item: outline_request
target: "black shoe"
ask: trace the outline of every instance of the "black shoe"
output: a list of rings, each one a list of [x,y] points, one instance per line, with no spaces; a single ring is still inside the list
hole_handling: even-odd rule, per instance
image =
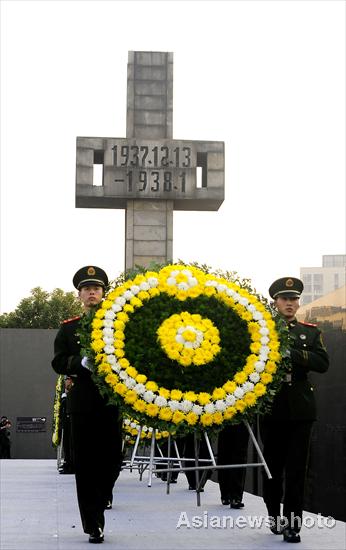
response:
[[[98,543],[102,543],[104,540],[104,536],[102,531],[99,527],[98,530],[94,531],[95,532],[90,533],[89,538],[89,543],[93,543],[97,544]]]
[[[230,501],[231,502],[229,498],[221,498],[221,501],[223,505],[230,505]]]
[[[230,507],[235,509],[239,509],[244,507],[244,503],[240,501],[242,500],[233,499],[230,502]]]
[[[273,534],[274,535],[282,535],[283,531],[284,533],[285,523],[278,515],[277,518],[278,518],[276,522],[274,516],[269,516],[270,522],[270,526],[269,528]]]
[[[297,543],[301,542],[301,540],[300,536],[297,532],[290,528],[285,528],[283,531],[283,540],[290,543]]]

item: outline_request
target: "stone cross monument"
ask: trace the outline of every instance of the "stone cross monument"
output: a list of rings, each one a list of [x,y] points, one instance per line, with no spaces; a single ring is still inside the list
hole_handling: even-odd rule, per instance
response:
[[[77,137],[76,176],[76,207],[126,209],[125,270],[138,265],[146,267],[153,261],[160,263],[173,260],[173,210],[218,210],[224,199],[224,142],[174,140],[172,124],[173,114],[173,52],[136,52],[130,51],[128,59],[127,92],[127,125],[126,138],[92,137]],[[94,183],[94,165],[102,165],[102,177],[101,186]]]

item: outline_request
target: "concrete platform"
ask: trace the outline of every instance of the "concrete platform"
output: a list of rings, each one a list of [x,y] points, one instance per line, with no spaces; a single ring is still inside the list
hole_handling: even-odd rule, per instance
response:
[[[183,549],[200,550],[241,549],[282,550],[288,547],[281,537],[273,535],[265,524],[266,512],[261,498],[246,493],[244,510],[233,510],[221,505],[218,486],[209,480],[201,497],[201,506],[197,507],[195,493],[188,490],[185,476],[180,473],[177,484],[170,486],[170,494],[166,495],[166,485],[154,476],[151,487],[147,486],[148,473],[139,481],[138,471],[123,470],[114,490],[114,508],[106,512],[105,540],[101,549],[138,550],[150,549],[169,550]],[[82,531],[76,497],[74,475],[61,475],[57,472],[55,460],[0,460],[1,507],[0,512],[0,550],[79,550],[90,547],[87,536]],[[346,523],[325,518],[306,512],[305,519],[310,526],[303,526],[301,533],[302,541],[297,550],[342,550],[346,548]]]

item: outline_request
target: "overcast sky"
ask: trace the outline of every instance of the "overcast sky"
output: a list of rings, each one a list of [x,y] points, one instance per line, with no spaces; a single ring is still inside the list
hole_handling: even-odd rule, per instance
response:
[[[75,209],[75,162],[76,136],[126,137],[126,86],[128,51],[170,51],[174,53],[174,90],[173,137],[179,139],[225,141],[226,199],[218,212],[174,212],[174,258],[207,263],[215,268],[234,270],[241,276],[251,278],[254,287],[265,296],[272,280],[283,275],[299,276],[300,267],[321,265],[323,254],[345,254],[345,1],[336,1],[106,1],[1,1],[1,312],[12,311],[37,285],[49,291],[57,287],[72,291],[72,276],[79,267],[92,263],[104,267],[112,279],[124,269],[124,212],[120,210]]]

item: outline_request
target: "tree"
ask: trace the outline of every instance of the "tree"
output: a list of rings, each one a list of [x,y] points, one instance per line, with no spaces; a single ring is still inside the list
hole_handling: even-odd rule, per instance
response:
[[[75,296],[73,292],[65,292],[58,287],[51,292],[44,291],[41,287],[37,287],[31,290],[31,295],[21,300],[16,309],[12,312],[0,315],[0,328],[59,328],[61,321],[81,314],[82,310],[81,304]]]

